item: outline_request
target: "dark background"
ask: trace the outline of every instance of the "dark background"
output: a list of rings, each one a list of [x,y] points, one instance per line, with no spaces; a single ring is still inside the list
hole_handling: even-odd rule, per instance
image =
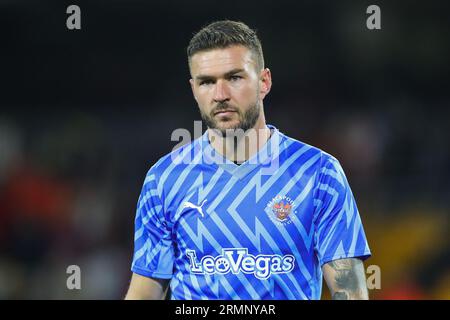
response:
[[[193,120],[201,120],[188,83],[189,75],[185,50],[192,35],[207,23],[224,18],[243,21],[256,30],[262,42],[266,64],[272,71],[273,89],[265,101],[266,119],[287,135],[321,148],[341,160],[355,195],[373,254],[366,263],[381,266],[382,289],[369,292],[373,299],[450,299],[449,216],[450,212],[449,91],[449,5],[444,1],[228,1],[40,1],[0,0],[0,299],[121,299],[128,286],[133,246],[133,226],[136,203],[146,172],[157,159],[170,151],[177,144],[169,138],[174,129],[185,128],[193,132]],[[73,264],[81,266],[83,289],[71,291],[66,288],[66,267]],[[66,9],[71,3],[81,7],[81,30],[68,31]],[[381,7],[381,30],[368,30],[366,9],[371,3]],[[328,298],[328,290],[324,288],[324,298]]]

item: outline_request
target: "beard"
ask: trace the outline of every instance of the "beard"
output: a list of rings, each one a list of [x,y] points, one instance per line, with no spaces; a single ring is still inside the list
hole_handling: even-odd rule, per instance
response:
[[[204,112],[200,109],[201,118],[204,121],[208,128],[213,129],[220,133],[222,137],[226,137],[227,132],[232,132],[238,129],[240,129],[245,132],[250,129],[254,127],[260,115],[261,110],[261,106],[257,101],[253,104],[243,112],[238,109],[231,106],[226,102],[218,103],[215,108],[213,108],[209,114]],[[219,124],[215,117],[215,113],[222,110],[231,110],[235,112],[239,119],[237,123],[233,125],[228,126]]]

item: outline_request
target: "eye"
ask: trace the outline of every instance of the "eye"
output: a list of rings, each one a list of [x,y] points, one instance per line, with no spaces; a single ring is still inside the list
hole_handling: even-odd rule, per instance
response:
[[[213,81],[211,80],[202,80],[199,85],[200,85],[200,86],[213,84]]]
[[[230,81],[236,81],[240,79],[242,79],[242,77],[237,75],[234,75],[230,77]]]

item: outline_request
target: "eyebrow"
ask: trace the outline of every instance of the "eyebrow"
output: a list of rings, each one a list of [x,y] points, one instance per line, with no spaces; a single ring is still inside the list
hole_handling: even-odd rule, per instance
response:
[[[240,68],[236,68],[229,71],[224,74],[225,79],[226,78],[229,77],[237,73],[245,71],[244,69]],[[211,80],[215,79],[215,77],[207,75],[200,75],[196,76],[196,78],[197,81],[207,80]]]

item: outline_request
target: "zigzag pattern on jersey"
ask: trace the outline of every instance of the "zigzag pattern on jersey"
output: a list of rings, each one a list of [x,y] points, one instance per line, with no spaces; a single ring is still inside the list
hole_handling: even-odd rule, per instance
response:
[[[205,239],[209,245],[215,248],[216,253],[220,253],[223,246],[217,242],[217,232],[224,231],[223,235],[227,238],[231,245],[235,247],[242,247],[242,245],[237,239],[227,228],[217,215],[211,214],[210,216],[219,227],[215,232],[213,237],[209,231],[200,220],[198,220],[196,233],[183,220],[182,226],[196,245],[198,250],[204,253],[203,239]],[[188,192],[194,189],[198,189],[197,195],[194,193],[187,197],[188,202],[196,195],[198,201],[204,201],[219,179],[225,175],[224,171],[219,168],[211,179],[208,179],[208,184],[204,187],[203,179],[204,175],[203,171],[199,173],[197,179]],[[228,296],[233,299],[240,299],[245,298],[238,295],[234,289],[235,285],[231,286],[226,277],[214,276],[206,276],[207,282],[210,281],[207,287],[212,287],[212,291],[219,299],[218,292],[219,289],[218,284],[220,283],[222,288],[224,288]],[[236,275],[241,283],[242,287],[240,291],[243,289],[249,293],[247,298],[256,299],[261,299],[261,294],[256,291],[250,282],[251,278],[246,275],[240,273]],[[208,212],[214,212],[215,208],[219,205],[231,187],[238,181],[232,176],[230,180],[217,196],[215,195],[214,200],[207,208]],[[268,281],[262,282],[273,298],[273,278]],[[182,210],[180,207],[175,215],[175,220],[178,220]],[[191,171],[192,166],[183,170]],[[181,268],[187,268],[183,264]],[[211,286],[211,282],[216,284]],[[191,275],[191,278],[197,276]],[[210,280],[214,277],[214,281]],[[190,290],[182,290],[185,292]],[[185,174],[184,178],[188,177]]]
[[[320,261],[325,260],[330,261],[335,259],[344,258],[350,253],[354,253],[357,247],[366,242],[362,224],[354,198],[342,168],[334,157],[329,157],[321,170],[321,177],[318,188],[318,201],[317,218],[320,222],[316,236],[316,241],[319,245],[317,249]],[[331,195],[331,202],[326,205],[327,210],[321,210],[324,205],[320,199],[326,198],[328,193],[328,200]],[[340,234],[352,234],[352,237],[346,237],[343,241]],[[364,252],[368,253],[369,249],[366,243]],[[339,211],[332,209],[341,208]],[[328,232],[331,230],[335,232]]]
[[[135,253],[134,264],[144,258],[147,265],[158,265],[164,252],[155,253],[162,247],[162,242],[152,241],[138,242],[144,231],[144,226],[151,219],[156,225],[160,225],[162,220],[180,221],[180,226],[189,236],[199,252],[204,252],[205,245],[214,249],[218,255],[224,246],[235,247],[244,247],[242,243],[251,243],[253,252],[260,252],[262,245],[269,246],[274,253],[283,254],[282,248],[286,248],[298,257],[310,252],[316,242],[322,244],[318,250],[323,259],[329,251],[334,256],[355,248],[358,242],[365,240],[361,225],[351,193],[345,193],[347,182],[343,180],[340,166],[330,160],[320,172],[321,180],[318,190],[314,190],[316,177],[315,169],[321,157],[321,152],[310,146],[284,138],[278,154],[274,155],[281,158],[279,171],[263,181],[257,171],[253,172],[244,188],[236,191],[232,189],[239,180],[218,167],[214,170],[195,170],[202,155],[198,141],[184,147],[179,156],[184,157],[194,155],[194,161],[183,165],[174,163],[170,157],[162,158],[149,172],[144,183],[145,193],[139,198],[138,211],[145,207],[149,215],[143,218],[142,225],[137,224],[137,230],[135,234],[136,245],[142,247]],[[303,259],[296,259],[299,271],[295,276],[291,273],[283,276],[274,274],[266,281],[262,281],[266,292],[259,291],[251,283],[260,280],[239,272],[231,285],[228,277],[212,275],[199,276],[192,274],[186,279],[188,265],[179,263],[171,283],[172,291],[188,299],[199,299],[228,297],[232,299],[250,299],[273,298],[275,286],[283,291],[289,299],[319,298],[320,288],[313,286],[306,293],[300,284],[309,282],[317,275],[318,269],[304,263]],[[303,224],[295,215],[291,215],[296,230],[303,240],[303,244],[294,243],[293,238],[282,226],[272,224],[269,232],[263,222],[264,216],[248,221],[238,213],[240,206],[245,206],[245,202],[266,201],[275,194],[287,194],[301,179],[308,179],[304,182],[305,187],[294,200],[298,211],[310,193],[316,191],[322,196],[314,202],[314,206],[321,209],[323,205],[321,198],[325,198],[324,193],[331,195],[331,207],[341,201],[345,201],[340,212],[322,211],[320,217],[325,224],[334,215],[339,215],[332,225],[326,226],[314,237],[315,228]],[[205,199],[209,199],[204,208],[214,223],[213,229],[208,230],[199,218],[196,225],[190,226],[182,218],[182,205],[175,207],[180,188],[185,187],[186,181],[194,181],[188,190],[185,200],[199,203]],[[353,237],[345,243],[336,240],[337,235],[328,233],[346,214],[346,223],[338,225],[345,232],[352,227]],[[215,213],[218,206],[226,206],[228,215],[227,223]],[[284,184],[275,183],[288,171],[293,172],[291,179]],[[222,179],[229,180],[220,191],[213,187]],[[158,197],[163,200],[164,205],[152,203]],[[161,174],[158,180],[152,172],[157,170]],[[236,234],[235,230],[242,230],[241,234]],[[186,247],[186,243],[180,243],[180,247]],[[296,289],[297,297],[293,293],[292,288]],[[151,243],[157,243],[152,250]],[[282,238],[282,243],[274,241]],[[281,189],[272,188],[281,185]],[[171,216],[166,215],[172,210]]]
[[[242,219],[237,211],[237,207],[250,195],[251,191],[255,192],[254,201],[259,201],[269,190],[279,178],[283,174],[295,163],[299,163],[298,159],[312,147],[304,145],[296,151],[286,149],[292,145],[292,140],[285,140],[280,149],[280,153],[286,152],[292,154],[281,166],[277,173],[266,180],[264,184],[261,183],[261,176],[255,173],[246,186],[229,206],[228,212],[236,224],[243,228],[243,234],[238,236],[240,238],[244,237],[248,238],[257,252],[261,252],[261,240],[265,241],[275,253],[282,253],[274,238],[257,217],[252,226],[248,226]],[[222,247],[215,240],[199,219],[196,231],[192,230],[187,224],[183,224],[184,229],[200,251],[204,252],[203,244],[204,240],[219,253]],[[207,197],[221,176],[226,175],[220,168],[205,187],[203,183],[204,175],[201,171],[193,185],[199,189],[196,201],[200,202]],[[275,277],[279,281],[281,286],[285,288],[287,292],[291,292],[290,287],[294,286],[302,298],[307,298],[298,282],[292,274],[287,274],[290,283],[285,283],[282,276],[274,275],[267,281],[263,281],[264,285],[269,292],[273,292]],[[215,214],[210,214],[212,218],[218,227],[213,233],[217,239],[217,232],[222,233],[232,247],[244,247],[233,233],[229,230],[224,222]],[[174,180],[174,186],[165,200],[167,207],[179,188],[189,175],[195,165],[187,165],[183,170],[173,174]],[[213,197],[213,202],[206,205],[205,208],[208,212],[212,213],[219,204],[223,204],[223,199],[237,182],[232,176],[229,181],[219,194]],[[288,184],[278,192],[287,192],[300,179],[307,169],[311,168],[317,161],[320,155],[316,151],[316,155],[307,161]],[[299,220],[294,218],[293,220],[306,244],[308,252],[310,250],[314,229],[310,227],[308,233]],[[299,256],[301,256],[297,248],[290,236],[282,227],[278,227],[281,236],[288,244],[289,248]],[[247,290],[250,298],[254,299],[258,297],[256,292],[252,292],[252,288],[249,284],[246,275],[239,274],[238,278],[242,283],[242,287]],[[299,267],[306,282],[312,279],[311,273],[300,259]],[[313,186],[314,176],[309,182],[306,188],[295,201],[300,201],[308,195]],[[175,166],[169,166],[162,176],[167,179]],[[220,277],[223,288],[231,288],[224,277]],[[175,221],[183,211],[180,207],[175,215]],[[191,201],[195,194],[191,194],[187,201]],[[166,183],[165,179],[161,179],[160,184]],[[232,292],[227,292],[232,296]]]

